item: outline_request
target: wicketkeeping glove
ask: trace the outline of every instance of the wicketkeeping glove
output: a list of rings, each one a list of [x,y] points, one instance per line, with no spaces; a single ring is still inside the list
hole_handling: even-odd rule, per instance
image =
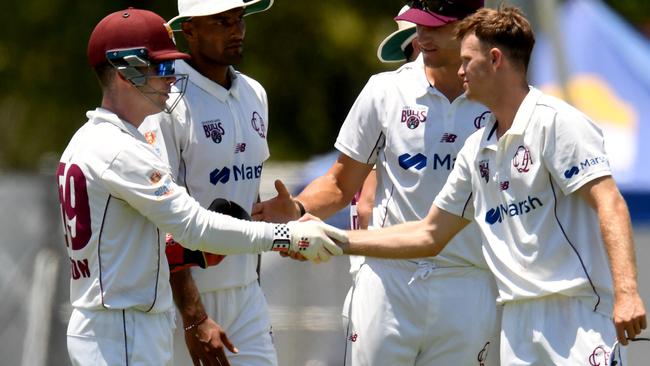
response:
[[[317,263],[323,261],[328,261],[332,255],[338,256],[343,254],[342,249],[334,243],[332,239],[342,242],[347,242],[347,235],[344,231],[320,221],[311,220],[313,221],[292,221],[286,224],[289,230],[290,240],[290,246],[289,250],[295,252],[302,254],[304,257]]]

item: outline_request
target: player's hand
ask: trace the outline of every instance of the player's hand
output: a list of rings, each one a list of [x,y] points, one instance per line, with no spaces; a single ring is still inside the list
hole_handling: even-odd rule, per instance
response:
[[[618,341],[623,345],[628,345],[628,339],[634,339],[641,331],[647,327],[646,313],[643,302],[643,301],[637,291],[636,293],[626,296],[617,296],[614,307],[613,319],[617,334]]]
[[[230,341],[227,336],[224,330],[215,322],[210,318],[208,318],[194,329],[185,332],[185,338],[189,353],[195,366],[207,365],[208,366],[231,366],[226,356],[225,350],[226,348],[233,353],[239,352]]]
[[[309,260],[299,253],[295,252],[279,252],[279,255],[282,257],[286,258],[290,258],[294,260],[301,261],[305,261]]]
[[[268,200],[254,204],[252,211],[252,220],[279,223],[285,223],[289,221],[298,219],[300,216],[300,210],[288,191],[286,187],[281,180],[275,180],[275,187],[277,192],[277,196]]]
[[[332,239],[342,242],[347,242],[347,234],[342,230],[317,220],[313,219],[309,221],[292,221],[286,224],[290,231],[290,252],[296,252],[308,259],[316,263],[328,261],[332,255],[342,255],[343,251]]]

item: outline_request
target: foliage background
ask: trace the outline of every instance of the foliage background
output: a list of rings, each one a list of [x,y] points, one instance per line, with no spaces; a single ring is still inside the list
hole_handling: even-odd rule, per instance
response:
[[[270,107],[270,130],[269,139],[274,159],[303,160],[314,154],[331,150],[338,130],[351,104],[371,74],[396,67],[390,64],[381,64],[376,57],[376,47],[384,37],[396,28],[392,18],[404,2],[399,0],[338,0],[316,1],[277,0],[269,11],[247,17],[247,32],[244,62],[237,68],[260,81],[268,91]],[[153,10],[168,20],[177,14],[176,0],[154,1],[99,0],[95,1],[67,0],[25,0],[6,2],[0,44],[0,170],[30,170],[37,168],[43,156],[58,157],[75,130],[85,122],[85,111],[96,107],[101,99],[99,88],[86,61],[87,40],[95,24],[108,13],[132,6]],[[650,2],[637,0],[609,0],[616,8],[638,24],[644,25],[650,16]]]

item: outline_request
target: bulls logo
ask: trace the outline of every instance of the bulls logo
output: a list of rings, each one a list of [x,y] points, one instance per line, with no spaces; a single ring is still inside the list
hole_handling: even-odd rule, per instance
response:
[[[222,142],[223,138],[223,135],[225,135],[225,130],[223,127],[223,123],[218,119],[216,120],[211,120],[202,122],[203,130],[206,138],[210,138],[214,142],[218,144]]]
[[[251,124],[253,128],[258,134],[261,138],[265,138],[265,126],[264,121],[260,114],[257,112],[253,112],[251,122]]]
[[[415,129],[422,123],[426,122],[426,111],[427,113],[426,107],[418,107],[417,109],[406,106],[401,112],[400,122],[405,124],[409,129]]]
[[[513,167],[520,173],[525,173],[529,171],[531,166],[533,162],[530,152],[528,148],[522,145],[520,145],[517,150],[512,160]]]

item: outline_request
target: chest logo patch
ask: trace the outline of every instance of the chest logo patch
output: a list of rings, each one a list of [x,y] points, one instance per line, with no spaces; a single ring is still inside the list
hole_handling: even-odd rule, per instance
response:
[[[530,152],[528,148],[522,145],[520,145],[517,149],[514,156],[512,160],[513,167],[520,173],[526,173],[530,171],[530,167],[533,163],[533,160],[531,156]]]
[[[251,124],[253,128],[258,134],[261,138],[266,138],[266,130],[263,118],[261,116],[258,112],[253,112],[251,122]]]
[[[404,106],[401,112],[400,122],[405,124],[407,128],[412,129],[416,129],[420,124],[425,122],[427,118],[427,107],[420,106],[413,108],[408,106]]]
[[[201,123],[203,128],[204,133],[206,138],[211,138],[213,142],[219,144],[222,140],[225,134],[225,130],[223,127],[223,122],[219,119],[213,120],[205,121]]]
[[[484,179],[486,183],[489,181],[490,172],[489,167],[489,160],[481,160],[479,163],[479,167],[480,177]]]

